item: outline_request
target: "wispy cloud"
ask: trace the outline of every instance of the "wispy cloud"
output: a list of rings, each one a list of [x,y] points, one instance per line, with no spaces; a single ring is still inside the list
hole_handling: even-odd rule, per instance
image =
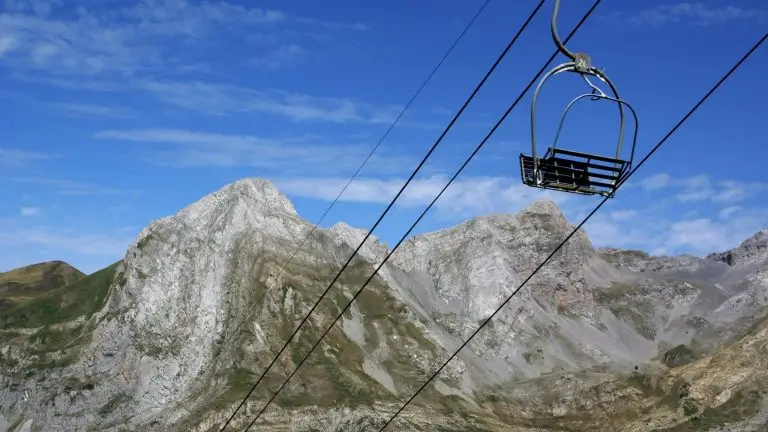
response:
[[[220,42],[216,35],[234,35],[240,40],[248,40],[244,36],[262,33],[287,33],[280,42],[285,45],[288,31],[295,38],[303,32],[338,30],[358,31],[367,28],[362,24],[335,23],[291,16],[283,12],[221,1],[192,2],[171,0],[157,0],[137,2],[131,5],[100,2],[81,3],[76,5],[62,1],[31,1],[5,0],[6,9],[0,16],[0,61],[19,70],[36,70],[60,75],[98,76],[105,75],[131,77],[142,73],[184,69],[195,63],[203,52],[215,52]]]
[[[46,228],[36,228],[32,229],[0,230],[0,239],[5,245],[17,247],[33,245],[65,251],[69,254],[74,253],[83,255],[100,256],[111,256],[118,257],[123,255],[134,239],[123,233],[118,236],[102,234],[78,234],[56,231]]]
[[[446,191],[436,205],[442,217],[468,217],[480,214],[519,211],[534,200],[541,199],[552,200],[562,204],[569,200],[570,196],[532,188],[520,184],[519,179],[504,177],[475,177],[455,181]],[[277,178],[273,181],[281,191],[293,196],[313,198],[329,201],[335,198],[349,179],[343,178]],[[339,201],[367,203],[389,203],[405,182],[405,179],[387,179],[362,178],[354,180],[341,197]],[[444,176],[435,176],[425,179],[414,179],[398,200],[396,205],[409,208],[428,204],[447,182],[448,178]]]
[[[364,32],[370,28],[365,24],[327,21],[224,1],[191,2],[174,0],[155,0],[138,2],[128,5],[117,2],[81,2],[49,1],[43,6],[34,6],[31,2],[9,1],[0,15],[0,66],[6,66],[15,79],[72,90],[87,90],[97,92],[142,92],[159,101],[184,110],[215,116],[269,114],[300,122],[315,122],[376,124],[392,122],[400,110],[400,106],[372,105],[350,97],[323,97],[267,88],[255,89],[216,81],[223,77],[232,78],[231,69],[251,66],[255,69],[274,70],[290,66],[331,40],[318,40],[318,33],[334,39],[345,32]],[[137,114],[127,109],[102,103],[78,103],[55,103],[49,105],[71,116],[127,118]],[[432,129],[437,125],[426,122],[415,122],[405,117],[401,125]],[[231,44],[230,40],[239,40],[244,44]]]
[[[721,209],[718,214],[720,218],[725,219],[729,218],[732,215],[741,210],[743,210],[741,206],[735,205],[737,206],[731,206]]]
[[[609,217],[614,220],[623,221],[632,219],[638,215],[638,212],[635,210],[618,210],[609,212]]]
[[[121,107],[90,104],[78,103],[66,103],[53,102],[43,104],[67,116],[74,117],[101,117],[127,119],[136,117],[137,113],[133,110]]]
[[[123,81],[114,81],[100,80],[89,77],[62,77],[46,75],[33,75],[17,72],[11,74],[13,79],[29,83],[49,86],[69,90],[100,92],[116,92],[127,89],[127,84]]]
[[[111,188],[104,186],[63,179],[55,179],[28,177],[19,177],[11,179],[18,183],[35,184],[55,189],[59,193],[65,195],[111,195],[134,194],[138,192]]]
[[[38,99],[32,92],[10,91],[2,90],[0,93],[0,98],[9,100],[14,104],[25,104],[30,105],[36,108],[42,108],[69,117],[81,118],[85,117],[92,118],[115,118],[124,119],[137,117],[137,112],[128,108],[107,104],[99,104],[79,102],[55,101],[46,101]],[[32,79],[32,81],[40,81],[38,80]]]
[[[666,173],[658,173],[636,182],[632,186],[641,188],[647,191],[656,191],[664,189],[673,189],[675,198],[681,202],[692,202],[709,201],[721,204],[730,204],[738,202],[762,193],[768,192],[768,183],[762,182],[748,182],[732,180],[724,180],[712,181],[708,176],[702,175],[680,178],[676,178]]]
[[[323,27],[328,29],[343,30],[367,31],[371,30],[370,26],[360,22],[352,23],[345,23],[309,18],[298,17],[296,20],[301,23]]]
[[[107,92],[136,91],[141,92],[158,101],[174,107],[205,115],[222,116],[270,114],[296,122],[332,123],[341,124],[390,124],[396,119],[402,109],[400,105],[375,105],[350,97],[329,97],[272,89],[255,89],[236,85],[194,80],[154,80],[150,79],[127,81],[120,85],[104,81],[20,76],[18,79],[39,84],[51,85],[71,90],[87,90],[100,93]],[[7,92],[1,96],[56,109],[70,116],[129,118],[140,115],[134,110],[114,105],[56,102],[38,102],[25,95]],[[440,119],[433,110],[410,110],[398,122],[398,126],[429,130],[445,127],[433,120]],[[295,55],[302,55],[302,48],[290,48],[275,57],[266,57],[253,60],[262,67],[275,69]]]
[[[654,254],[674,255],[683,252],[701,256],[714,252],[723,251],[736,246],[759,230],[768,228],[768,208],[756,208],[746,209],[740,208],[729,212],[726,217],[716,212],[714,217],[688,217],[684,215],[679,219],[675,218],[671,219],[665,214],[650,212],[638,212],[637,217],[626,221],[613,219],[607,214],[598,214],[584,227],[595,246],[604,246],[642,249]]]
[[[21,207],[20,211],[20,215],[25,217],[27,216],[31,216],[36,215],[40,213],[40,208],[38,207]]]
[[[584,229],[595,246],[638,248],[657,254],[691,253],[701,255],[733,247],[759,230],[768,227],[768,208],[733,206],[696,213],[693,201],[677,201],[673,215],[669,215],[668,208],[648,206],[635,208],[627,207],[599,212],[585,224]],[[553,200],[560,206],[571,224],[578,223],[594,205],[594,201],[571,195],[531,188],[520,184],[518,177],[469,177],[456,180],[446,191],[436,205],[436,216],[453,224],[458,220],[490,213],[516,213],[537,200]],[[318,199],[332,201],[347,182],[347,178],[291,178],[279,177],[272,179],[279,189],[290,196]],[[361,178],[352,182],[339,201],[346,202],[388,204],[404,183],[404,179]],[[404,208],[420,208],[430,202],[448,180],[444,175],[413,180],[395,205]],[[663,196],[667,191],[656,189],[651,193]]]
[[[718,7],[698,2],[681,2],[673,4],[662,5],[636,12],[622,12],[611,15],[608,19],[629,23],[633,25],[642,25],[661,26],[673,24],[686,24],[704,26],[735,21],[752,20],[765,21],[768,17],[768,9],[762,8],[751,8],[728,5]]]
[[[286,64],[295,60],[305,53],[305,50],[301,47],[295,44],[289,44],[287,45],[281,46],[269,52],[257,56],[253,58],[252,63],[258,67],[270,70],[278,69]]]
[[[55,155],[32,151],[6,148],[0,148],[0,167],[10,167],[8,168],[25,166],[38,161],[43,161],[52,159],[56,157]]]
[[[768,227],[768,208],[760,206],[764,200],[755,199],[768,192],[768,183],[727,180],[713,180],[704,174],[686,177],[675,177],[665,173],[656,173],[626,186],[643,190],[647,193],[636,196],[638,200],[650,200],[650,204],[636,211],[628,210],[632,217],[625,218],[627,210],[597,214],[587,225],[585,229],[594,243],[601,246],[639,248],[657,254],[675,254],[683,252],[695,254],[700,256],[734,247],[757,231]]]
[[[237,86],[202,82],[154,81],[146,81],[141,84],[142,88],[163,102],[190,110],[213,115],[223,115],[244,114],[254,112],[262,112],[281,116],[297,122],[311,121],[337,123],[391,123],[402,107],[396,106],[376,106],[351,98],[321,97],[278,90],[257,90]]]
[[[230,135],[175,129],[139,129],[137,130],[107,130],[98,132],[93,135],[94,139],[153,144],[143,148],[147,151],[144,155],[147,162],[162,166],[187,167],[216,166],[220,167],[241,166],[251,166],[274,172],[293,173],[321,172],[327,174],[350,173],[360,165],[370,149],[370,142],[363,145],[346,145],[317,143],[311,137],[299,136],[270,139],[247,135]],[[410,159],[403,156],[387,155],[382,152],[374,156],[366,167],[370,170],[387,173],[400,172]]]

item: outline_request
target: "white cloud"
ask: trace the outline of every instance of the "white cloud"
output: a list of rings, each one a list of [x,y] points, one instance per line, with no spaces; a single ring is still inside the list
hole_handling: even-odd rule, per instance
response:
[[[338,173],[350,174],[359,167],[369,151],[371,143],[363,145],[350,145],[328,144],[314,142],[312,138],[299,136],[276,139],[268,139],[247,135],[230,135],[175,129],[141,129],[137,130],[107,130],[98,132],[93,135],[94,139],[163,144],[159,149],[157,145],[149,146],[145,157],[148,162],[161,166],[184,167],[216,166],[220,167],[243,166],[251,166],[274,172],[288,173],[292,172],[305,174],[309,172]],[[400,172],[410,162],[409,158],[401,156],[389,156],[378,152],[366,165],[366,169],[386,173]]]
[[[14,49],[17,45],[17,41],[14,37],[7,35],[2,35],[0,38],[0,57]]]
[[[20,212],[21,216],[31,216],[36,215],[40,213],[40,208],[38,207],[21,207]]]
[[[85,78],[75,77],[67,77],[67,78],[51,76],[34,76],[19,72],[15,72],[10,75],[16,80],[34,84],[46,85],[63,89],[70,90],[100,92],[117,92],[125,89],[127,84],[123,81],[112,81],[100,80],[89,77]]]
[[[102,117],[126,119],[135,117],[137,113],[129,109],[120,107],[80,103],[46,103],[44,105],[59,111],[68,116],[73,117]]]
[[[535,200],[551,200],[561,204],[570,200],[569,196],[549,191],[531,188],[520,183],[519,179],[507,177],[471,177],[454,181],[435,205],[443,217],[471,217],[479,214],[517,212]],[[366,203],[390,203],[404,183],[406,179],[386,179],[360,178],[353,181],[341,197],[339,201]],[[344,178],[278,178],[273,181],[280,190],[290,195],[331,201],[336,197],[348,180]],[[407,208],[427,205],[439,192],[449,179],[444,176],[435,176],[425,179],[414,179],[399,198],[396,205]]]
[[[643,189],[648,190],[656,190],[664,188],[670,185],[672,181],[672,177],[668,174],[664,173],[659,173],[645,178],[641,180],[639,184]]]
[[[583,227],[596,247],[639,248],[653,253],[666,254],[689,253],[702,255],[731,248],[767,225],[768,210],[742,209],[736,213],[733,208],[725,221],[699,217],[690,219],[683,207],[676,209],[679,219],[670,219],[665,212],[647,208],[641,210],[627,209],[599,212]],[[521,184],[517,178],[499,177],[470,177],[456,180],[436,203],[437,216],[452,221],[492,213],[516,213],[537,200],[553,200],[559,205],[571,224],[577,224],[595,202],[566,194],[531,188]],[[290,196],[320,199],[331,202],[347,182],[347,178],[277,178],[273,180],[279,189]],[[346,202],[388,204],[404,183],[405,179],[384,179],[362,178],[352,182],[339,201]],[[437,176],[413,180],[395,204],[404,208],[421,208],[429,203],[447,182],[448,177]]]
[[[690,24],[701,26],[720,24],[733,21],[754,20],[765,20],[768,16],[768,10],[759,8],[751,8],[728,5],[718,7],[698,2],[682,2],[674,4],[660,5],[631,15],[627,12],[614,14],[611,19],[630,23],[634,25],[643,25],[660,26],[674,24]]]
[[[221,41],[216,36],[229,35],[247,42],[247,36],[260,33],[278,33],[281,45],[290,42],[285,40],[318,31],[345,30],[355,31],[365,29],[365,25],[336,23],[289,16],[281,11],[269,10],[222,1],[193,2],[173,0],[148,0],[125,5],[94,2],[75,4],[69,2],[36,0],[23,2],[6,0],[6,9],[0,16],[0,60],[19,70],[37,70],[51,73],[90,76],[105,74],[119,76],[134,76],[138,73],[172,69],[182,70],[198,61],[200,52],[212,52]]]
[[[122,256],[133,241],[134,237],[122,236],[115,236],[99,234],[76,234],[55,232],[45,228],[36,228],[34,229],[6,230],[0,231],[0,239],[5,245],[20,247],[32,245],[61,250],[69,254],[74,253],[82,255],[101,256]]]
[[[656,254],[669,254],[688,253],[702,255],[734,247],[758,230],[765,228],[768,220],[768,209],[744,208],[734,205],[713,213],[722,218],[717,220],[695,215],[705,213],[688,208],[694,201],[677,201],[671,219],[666,207],[645,206],[642,210],[628,208],[598,212],[583,227],[596,247],[639,248]],[[521,184],[517,178],[505,177],[471,177],[456,180],[436,203],[437,215],[444,219],[456,220],[491,213],[516,213],[536,200],[553,200],[560,206],[570,223],[577,224],[597,202],[566,194],[531,188]],[[280,190],[291,196],[332,201],[347,182],[347,178],[277,178],[273,180]],[[387,179],[361,178],[352,182],[339,201],[346,202],[388,204],[404,183],[405,179]],[[404,208],[421,208],[430,202],[448,180],[444,175],[413,180],[395,204]],[[705,185],[705,178],[696,176],[680,182],[685,188]]]
[[[367,31],[371,30],[370,26],[363,23],[357,22],[352,24],[335,22],[315,19],[309,18],[297,18],[297,21],[302,23],[314,25],[321,27],[329,29],[342,30]]]
[[[367,26],[360,23],[349,24],[287,15],[283,12],[244,6],[224,1],[193,2],[174,0],[147,0],[128,5],[92,2],[76,5],[63,1],[46,9],[26,2],[14,2],[12,7],[0,13],[0,66],[7,66],[15,79],[72,89],[99,91],[147,92],[151,97],[175,107],[208,115],[235,115],[267,113],[284,117],[294,121],[319,121],[335,123],[390,123],[400,110],[400,106],[376,106],[346,97],[319,97],[270,89],[255,90],[234,85],[198,81],[204,77],[230,77],[232,68],[241,68],[249,63],[257,67],[269,70],[280,68],[311,52],[314,47],[329,40],[318,42],[317,34],[368,30]],[[70,103],[50,105],[74,116],[132,117],[135,113],[120,107]],[[431,129],[436,125],[402,119],[400,125]],[[220,53],[224,48],[229,53],[223,61]],[[231,40],[242,41],[245,45],[232,45]],[[47,13],[32,13],[39,8]]]
[[[616,210],[618,211],[613,211],[609,213],[609,214],[612,219],[621,221],[630,219],[636,216],[639,213],[635,210]]]
[[[733,180],[723,180],[713,182],[707,175],[699,175],[681,178],[675,178],[665,173],[660,173],[645,178],[635,185],[647,191],[675,188],[674,196],[676,200],[685,203],[689,203],[707,201],[724,205],[736,203],[764,192],[768,192],[768,183],[762,182],[748,182]]]
[[[666,224],[663,218],[659,219],[645,212],[630,210],[609,211],[605,210],[605,214],[599,210],[583,227],[595,247],[637,248],[648,250],[658,246],[658,239],[663,238],[663,234]],[[575,219],[572,223],[579,223]],[[620,217],[630,215],[632,217]]]
[[[236,86],[193,81],[184,82],[162,81],[145,81],[140,84],[140,88],[148,92],[154,97],[166,103],[186,109],[212,115],[228,115],[261,112],[282,116],[294,121],[321,121],[335,123],[391,123],[402,107],[396,106],[375,106],[350,98],[321,97],[275,90],[258,90]]]
[[[111,188],[104,186],[69,180],[61,179],[53,179],[29,177],[20,177],[11,179],[18,183],[35,184],[54,188],[59,193],[65,195],[110,195],[135,194],[135,191],[129,191]]]
[[[668,237],[664,245],[669,249],[679,249],[683,248],[701,254],[724,251],[737,245],[760,230],[768,227],[767,217],[768,211],[764,210],[755,210],[751,212],[730,218],[726,221],[714,221],[709,218],[701,218],[676,222],[671,225]]]
[[[740,206],[730,206],[723,209],[719,211],[719,217],[725,219],[729,217],[733,214],[737,212],[742,209]]]
[[[686,215],[682,204],[678,204],[675,212],[681,215],[677,218],[671,218],[664,212],[645,211],[639,212],[630,220],[621,220],[611,217],[610,213],[598,213],[586,224],[585,229],[594,245],[599,247],[608,246],[612,247],[640,249],[656,254],[671,254],[688,253],[700,256],[733,248],[758,231],[768,227],[768,208],[743,208],[735,206],[714,212],[720,219],[708,217]]]
[[[301,47],[295,44],[288,44],[259,56],[254,57],[253,64],[259,67],[269,70],[275,70],[292,61],[293,61],[305,53],[305,50]]]
[[[48,154],[32,151],[4,148],[0,148],[0,167],[15,167],[24,166],[34,162],[48,160],[55,158],[55,156]]]

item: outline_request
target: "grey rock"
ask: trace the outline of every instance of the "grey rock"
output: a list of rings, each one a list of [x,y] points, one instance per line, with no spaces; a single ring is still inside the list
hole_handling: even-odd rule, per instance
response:
[[[18,343],[1,348],[2,356],[18,363],[0,376],[0,420],[30,428],[73,430],[217,431],[367,232],[342,223],[316,231],[304,242],[313,225],[299,217],[290,201],[265,179],[243,179],[216,191],[171,216],[156,220],[141,232],[116,270],[105,305],[90,318],[57,324],[56,331],[85,327],[75,347],[45,356],[75,359],[61,367],[40,367],[39,357]],[[590,400],[590,389],[637,367],[658,368],[668,350],[681,344],[692,352],[687,362],[705,356],[740,337],[765,315],[768,291],[765,231],[732,250],[730,264],[718,256],[653,257],[643,252],[595,248],[581,230],[561,249],[447,366],[414,406],[406,409],[393,427],[463,427],[475,420],[488,430],[509,430],[499,413],[473,420],[488,394],[507,384],[506,398],[524,395],[534,401],[526,413],[545,405],[556,415],[566,415],[579,402],[585,410],[639,396],[624,387]],[[411,237],[396,252],[267,411],[254,430],[369,430],[397,410],[399,404],[513,292],[573,229],[554,202],[535,202],[518,214],[484,215],[447,229]],[[372,235],[275,367],[232,424],[242,428],[262,405],[388,252],[388,246]],[[546,405],[554,377],[565,401]],[[19,329],[19,338],[31,338],[41,329]]]

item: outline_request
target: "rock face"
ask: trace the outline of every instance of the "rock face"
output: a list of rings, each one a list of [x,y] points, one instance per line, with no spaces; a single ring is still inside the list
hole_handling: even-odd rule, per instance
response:
[[[0,390],[0,431],[11,429],[206,431],[219,429],[367,233],[342,223],[310,233],[313,225],[300,218],[290,201],[266,180],[246,178],[211,194],[171,216],[155,221],[142,231],[121,262],[83,280],[82,286],[102,291],[104,300],[95,307],[46,321],[32,320],[45,304],[33,302],[13,310],[18,319],[2,331]],[[539,414],[565,416],[571,411],[620,409],[640,413],[646,396],[627,384],[638,365],[662,375],[667,359],[674,368],[685,368],[754,330],[768,305],[768,255],[764,231],[729,252],[732,258],[652,257],[642,252],[593,248],[585,233],[579,231],[389,427],[399,431],[415,427],[449,430],[474,427],[484,430],[543,430],[556,424],[537,419]],[[536,202],[517,215],[481,216],[452,228],[413,237],[401,246],[327,335],[251,430],[376,430],[423,382],[531,273],[573,229],[553,202]],[[229,426],[244,428],[388,253],[388,246],[371,236]],[[590,406],[551,405],[552,387]],[[610,386],[615,396],[595,398],[594,386]],[[524,397],[533,402],[527,407],[518,402]]]
[[[762,230],[743,242],[740,246],[732,250],[720,253],[713,253],[707,256],[708,259],[724,262],[732,266],[738,264],[758,263],[764,260],[768,254],[768,230]]]

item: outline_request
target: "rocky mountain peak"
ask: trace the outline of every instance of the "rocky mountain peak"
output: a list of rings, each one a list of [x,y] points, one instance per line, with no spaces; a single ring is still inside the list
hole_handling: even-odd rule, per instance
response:
[[[298,215],[292,203],[284,194],[280,192],[274,184],[267,180],[260,178],[244,178],[224,186],[218,190],[208,194],[199,200],[187,206],[178,213],[178,217],[190,217],[197,218],[203,215],[220,212],[223,206],[232,208],[241,207],[263,214],[286,214],[296,217]]]
[[[242,200],[250,204],[262,206],[269,209],[273,212],[280,212],[293,215],[297,215],[296,209],[291,201],[271,182],[262,178],[245,178],[236,181],[222,188],[216,193],[221,198],[229,198]]]
[[[753,262],[768,258],[768,230],[762,230],[745,240],[737,247],[727,251],[719,253],[708,254],[707,259],[720,261],[732,266],[738,264]]]
[[[497,214],[477,217],[456,226],[411,238],[393,256],[393,264],[407,272],[415,272],[432,281],[436,295],[448,304],[456,305],[462,312],[456,312],[474,320],[487,317],[498,303],[508,296],[519,284],[573,229],[558,206],[553,201],[537,201],[516,214]],[[595,253],[584,231],[579,231],[565,246],[552,265],[531,283],[531,290],[549,300],[556,297],[566,304],[588,299],[584,289],[584,267]]]
[[[307,237],[313,225],[299,217],[291,202],[269,181],[251,177],[234,182],[144,229],[121,261],[38,303],[23,303],[3,310],[6,326],[6,338],[0,341],[0,381],[0,432],[9,424],[23,425],[18,430],[82,429],[84,425],[102,431],[121,424],[132,430],[205,431],[220,427],[285,340],[285,334],[297,325],[368,231],[341,222]],[[644,252],[602,248],[596,253],[585,233],[580,230],[524,288],[442,372],[424,406],[418,406],[419,429],[432,430],[442,414],[428,413],[429,406],[448,406],[446,396],[458,396],[471,404],[450,405],[453,413],[473,404],[484,407],[478,418],[500,419],[487,410],[486,394],[505,398],[507,380],[526,378],[525,412],[549,419],[571,411],[583,419],[586,406],[551,397],[553,388],[566,395],[580,386],[591,393],[571,393],[590,403],[613,403],[587,387],[621,369],[688,352],[685,344],[707,350],[751,324],[766,305],[765,265],[738,266],[748,257],[766,256],[768,232],[761,231],[730,252],[738,263],[731,267],[699,257],[653,257]],[[573,229],[554,201],[537,201],[518,213],[480,216],[453,227],[411,237],[387,262],[315,353],[271,409],[271,430],[361,430],[360,419],[382,417],[359,401],[395,407],[447,353],[458,347]],[[335,289],[321,302],[280,363],[269,373],[273,381],[288,372],[371,273],[371,264],[358,259],[337,281]],[[388,248],[372,235],[358,253],[376,264]],[[255,392],[245,412],[261,407],[271,389]],[[536,409],[551,400],[556,406],[540,416]],[[67,313],[46,314],[60,301]],[[600,365],[602,373],[587,375],[591,368]],[[501,426],[482,430],[511,430],[507,423]],[[392,430],[414,429],[403,423]],[[47,324],[36,330],[29,323]]]
[[[554,201],[548,200],[539,200],[533,202],[522,210],[521,213],[524,214],[528,213],[532,214],[547,215],[559,221],[565,222],[567,223],[566,219],[561,209]]]

